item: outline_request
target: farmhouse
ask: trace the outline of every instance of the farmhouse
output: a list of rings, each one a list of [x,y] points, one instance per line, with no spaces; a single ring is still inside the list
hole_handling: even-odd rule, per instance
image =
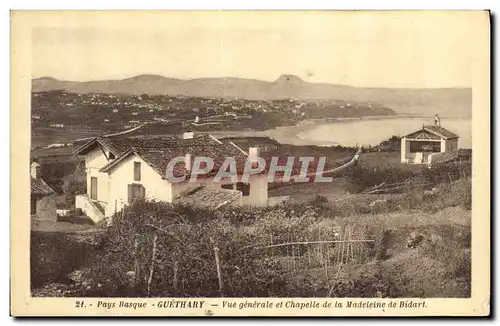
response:
[[[55,221],[57,219],[56,212],[55,191],[41,178],[40,173],[40,164],[37,162],[33,162],[30,167],[30,179],[31,197],[30,214],[38,219],[47,220],[51,220]]]
[[[236,158],[238,175],[242,174],[247,158],[239,149],[228,143],[224,143],[209,135],[195,136],[191,133],[185,133],[183,137],[155,138],[98,137],[89,141],[74,152],[75,155],[84,156],[87,176],[87,193],[76,197],[76,207],[81,208],[84,213],[96,222],[117,212],[137,198],[169,202],[183,200],[215,206],[231,202],[235,204],[258,206],[267,205],[267,175],[252,175],[246,184],[239,182],[233,184],[229,178],[216,183],[212,182],[210,176],[214,176],[221,165],[228,156]],[[215,162],[213,170],[215,173],[202,176],[195,182],[171,183],[166,177],[166,168],[171,159],[181,156],[185,158],[185,162],[175,165],[173,173],[176,177],[190,174],[194,158],[202,156],[212,158]],[[255,153],[255,149],[249,152]]]
[[[439,153],[443,153],[454,152],[458,150],[458,140],[459,136],[437,124],[433,125],[423,125],[422,128],[418,130],[406,135],[401,138],[401,163],[420,164],[428,164],[434,156],[439,156]]]

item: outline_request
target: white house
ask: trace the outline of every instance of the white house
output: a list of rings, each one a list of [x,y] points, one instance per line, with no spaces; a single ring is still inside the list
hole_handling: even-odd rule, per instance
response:
[[[211,178],[199,179],[195,182],[171,183],[166,177],[166,168],[171,159],[180,156],[186,157],[186,163],[177,164],[173,174],[189,176],[193,159],[197,156],[211,157],[215,163],[214,168],[216,172],[227,156],[235,157],[238,163],[238,175],[242,173],[247,157],[241,150],[228,143],[224,143],[209,135],[196,137],[191,133],[186,133],[182,139],[177,137],[149,139],[118,137],[104,137],[94,138],[76,150],[75,155],[84,156],[87,176],[87,193],[76,197],[76,207],[81,208],[84,213],[96,222],[113,215],[136,198],[169,202],[173,202],[183,197],[190,197],[193,201],[210,204],[206,198],[208,194],[212,196],[210,201],[215,201],[217,196],[226,200],[230,199],[240,205],[263,206],[267,204],[268,194],[267,174],[252,175],[247,183],[238,182],[234,184],[229,180],[213,183]],[[248,151],[253,155],[258,155],[255,149]],[[204,191],[194,191],[198,188],[204,188]]]
[[[432,159],[432,158],[441,153],[453,152],[458,150],[458,142],[459,136],[437,124],[433,125],[425,125],[420,129],[406,135],[401,138],[401,163],[428,164]]]

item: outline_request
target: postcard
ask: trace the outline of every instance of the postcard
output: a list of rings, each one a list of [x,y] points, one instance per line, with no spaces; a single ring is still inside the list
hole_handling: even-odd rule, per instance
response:
[[[489,316],[490,305],[490,12],[484,11],[11,11],[11,316]]]

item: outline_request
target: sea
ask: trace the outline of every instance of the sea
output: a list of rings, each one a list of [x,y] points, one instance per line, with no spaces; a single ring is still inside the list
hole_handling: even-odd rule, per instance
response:
[[[433,124],[433,119],[427,118],[413,118],[360,119],[340,120],[332,122],[316,123],[307,125],[295,133],[296,139],[294,143],[312,144],[326,146],[332,145],[353,146],[374,146],[394,135],[397,136],[403,136],[419,129],[424,125]],[[445,118],[441,118],[441,126],[453,132],[459,136],[459,148],[472,148],[472,120],[468,119]]]

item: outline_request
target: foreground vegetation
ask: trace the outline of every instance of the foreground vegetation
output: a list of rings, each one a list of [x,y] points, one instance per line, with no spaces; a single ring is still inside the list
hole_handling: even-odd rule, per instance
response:
[[[419,188],[409,189],[373,204],[374,196],[359,194],[347,199],[334,201],[318,196],[305,204],[291,204],[257,209],[229,208],[213,211],[153,202],[137,202],[126,209],[124,213],[115,217],[113,225],[94,235],[32,233],[32,286],[34,295],[87,296],[264,296],[284,297],[289,296],[326,297],[470,297],[470,225],[471,179],[466,174],[456,180],[435,178],[432,192]],[[375,241],[360,246],[351,260],[339,266],[335,254],[316,264],[310,262],[293,268],[289,262],[291,255],[284,247],[270,250],[263,247],[273,244],[334,239],[339,229],[342,234],[346,227],[352,229],[352,239],[370,239]],[[224,284],[221,292],[219,287],[214,249],[218,247]],[[306,258],[311,249],[306,246],[294,249],[294,263]]]

